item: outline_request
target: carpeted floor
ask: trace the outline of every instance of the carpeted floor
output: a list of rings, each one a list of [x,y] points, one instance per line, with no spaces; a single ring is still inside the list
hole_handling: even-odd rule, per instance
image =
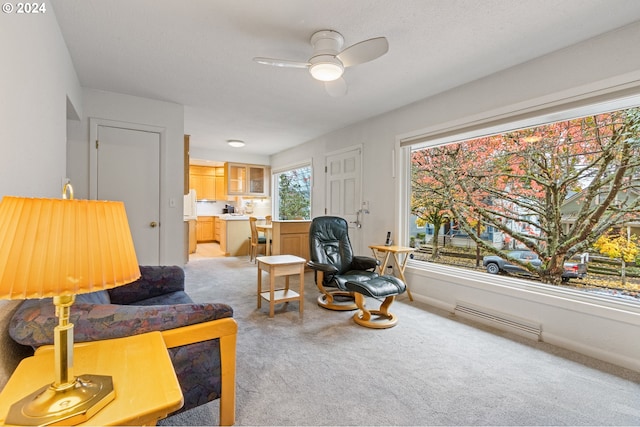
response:
[[[224,302],[232,305],[239,327],[237,349],[237,400],[236,425],[588,425],[640,425],[640,374],[551,346],[471,323],[402,296],[390,308],[401,319],[396,327],[384,331],[358,327],[351,319],[353,312],[333,312],[318,307],[315,302],[318,293],[311,273],[306,274],[304,316],[299,318],[297,302],[278,305],[274,319],[268,319],[268,303],[256,308],[256,267],[246,257],[193,260],[185,267],[187,292],[197,301]],[[163,420],[159,425],[218,425],[218,401]],[[292,288],[297,290],[297,280],[292,279]]]

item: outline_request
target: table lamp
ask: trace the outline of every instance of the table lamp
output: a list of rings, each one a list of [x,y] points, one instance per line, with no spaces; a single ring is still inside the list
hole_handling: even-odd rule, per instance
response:
[[[73,425],[85,421],[109,403],[115,395],[111,376],[84,374],[77,377],[73,376],[73,324],[69,321],[71,307],[75,299],[75,295],[108,289],[130,283],[141,276],[123,202],[90,200],[74,200],[72,187],[68,183],[63,190],[63,199],[26,198],[5,196],[0,203],[0,299],[30,299],[52,297],[59,323],[54,329],[55,380],[13,404],[5,420],[7,424],[28,425]]]

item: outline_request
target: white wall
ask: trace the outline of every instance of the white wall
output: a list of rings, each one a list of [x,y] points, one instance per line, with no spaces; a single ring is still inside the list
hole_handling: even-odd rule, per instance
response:
[[[81,112],[80,85],[69,54],[59,28],[51,5],[47,3],[47,13],[35,15],[0,14],[0,49],[3,64],[0,68],[0,182],[0,196],[9,195],[51,197],[60,197],[64,178],[66,174],[66,131],[67,97],[75,110]]]
[[[491,276],[483,272],[472,271],[430,263],[426,263],[417,268],[408,267],[406,276],[414,299],[453,312],[457,303],[472,304],[493,315],[528,324],[540,325],[542,341],[640,372],[640,342],[637,338],[640,328],[640,304],[613,298],[598,298],[592,294],[509,277]],[[499,327],[506,330],[510,328]]]
[[[69,138],[67,147],[68,175],[74,186],[77,198],[89,198],[89,118],[96,118],[154,126],[166,129],[166,142],[161,148],[161,170],[160,196],[161,204],[160,221],[162,225],[160,232],[160,264],[165,265],[175,264],[184,265],[184,255],[183,190],[183,149],[184,127],[184,110],[182,105],[132,96],[90,89],[83,89],[83,99],[84,113],[81,121],[70,120],[68,124]],[[170,197],[178,201],[175,207],[168,206]]]
[[[80,85],[51,6],[47,1],[47,13],[33,16],[0,13],[0,50],[2,57],[0,75],[0,197],[7,195],[39,197],[61,197],[63,179],[66,175],[66,133],[67,97],[72,109],[81,113]],[[16,303],[0,300],[0,329],[3,333],[0,360],[0,388],[4,385],[20,358],[10,346],[10,341],[5,331],[9,319],[8,315]]]
[[[398,141],[402,138],[523,109],[536,107],[578,96],[591,96],[602,91],[613,91],[621,87],[633,87],[640,94],[640,55],[636,54],[640,31],[640,22],[615,31],[416,103],[328,134],[271,157],[271,167],[277,168],[313,157],[314,179],[312,212],[314,216],[323,215],[325,194],[324,172],[324,154],[353,144],[363,144],[363,200],[370,201],[370,215],[364,216],[360,248],[355,248],[356,253],[369,254],[368,245],[380,243],[384,237],[382,230],[395,230],[395,236],[401,234],[400,197],[406,186],[399,183],[402,176],[397,166],[394,178],[390,152],[395,151],[399,167],[401,163]],[[589,304],[581,304],[578,310],[575,306],[554,304],[555,296],[541,295],[534,304],[525,291],[515,294],[484,284],[468,295],[474,304],[515,315],[523,311],[543,324],[547,341],[639,371],[640,350],[637,338],[640,328],[639,311],[624,308],[588,310]],[[452,274],[445,279],[441,273],[408,268],[408,280],[415,297],[452,310],[457,298],[469,291],[468,280],[462,273]],[[612,334],[608,328],[617,328],[618,333]],[[409,242],[396,241],[401,245]]]

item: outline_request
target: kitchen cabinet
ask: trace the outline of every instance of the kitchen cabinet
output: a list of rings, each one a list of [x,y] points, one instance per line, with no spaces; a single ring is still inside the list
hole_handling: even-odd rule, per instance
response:
[[[272,248],[271,255],[294,255],[305,258],[308,262],[310,258],[309,249],[309,230],[311,222],[307,220],[293,221],[280,221],[274,220],[272,223]]]
[[[227,193],[225,188],[224,175],[219,175],[221,176],[215,176],[215,188],[216,200],[228,200]],[[224,171],[224,168],[217,168],[219,169]]]
[[[215,168],[202,166],[190,166],[190,185],[196,192],[197,200],[216,200],[215,173]]]
[[[195,189],[198,200],[227,200],[224,184],[224,174],[225,169],[224,167],[190,166],[190,182],[191,188]]]
[[[196,232],[197,238],[197,243],[204,242],[211,242],[214,240],[215,218],[211,216],[199,216],[197,220]]]
[[[213,240],[219,242],[220,242],[220,234],[222,221],[217,217],[214,217],[214,236]]]
[[[234,164],[228,163],[225,165],[226,173],[225,175],[226,179],[226,186],[227,194],[232,195],[243,195],[246,191],[247,186],[246,183],[246,166],[241,164]]]
[[[191,254],[196,252],[197,246],[197,220],[188,220],[188,253]]]
[[[270,169],[268,166],[231,163],[225,163],[225,188],[228,195],[250,196],[257,197],[264,197],[269,195],[269,173]]]

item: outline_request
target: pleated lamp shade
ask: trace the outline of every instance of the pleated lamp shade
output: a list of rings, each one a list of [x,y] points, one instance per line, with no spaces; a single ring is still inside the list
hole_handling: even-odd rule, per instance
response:
[[[5,196],[0,203],[0,299],[27,299],[80,294],[107,289],[130,283],[141,276],[123,202],[108,201],[26,198]]]

